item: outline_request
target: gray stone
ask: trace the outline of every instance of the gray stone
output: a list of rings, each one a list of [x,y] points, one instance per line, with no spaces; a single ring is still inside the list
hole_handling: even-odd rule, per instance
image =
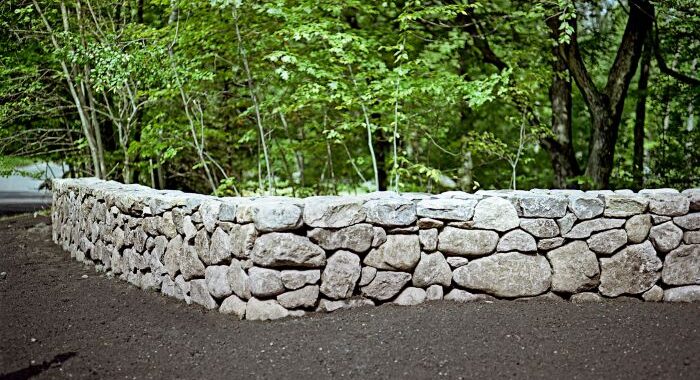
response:
[[[467,221],[471,219],[474,213],[474,209],[478,202],[476,199],[458,199],[439,198],[435,199],[424,199],[417,203],[417,215],[421,217],[431,218],[444,220],[461,221]]]
[[[371,246],[374,248],[378,247],[386,242],[387,238],[387,235],[384,229],[380,227],[373,227],[373,238]]]
[[[560,233],[561,235],[565,235],[572,230],[574,224],[577,220],[576,216],[572,213],[568,213],[563,217],[559,219],[557,219],[557,223],[559,227]]]
[[[417,226],[421,229],[425,229],[440,228],[444,226],[444,222],[443,222],[439,220],[428,218],[420,218],[417,222]]]
[[[233,293],[228,281],[228,275],[229,267],[221,265],[212,265],[205,268],[205,278],[207,287],[211,295],[216,298],[225,298]]]
[[[689,211],[700,211],[700,193],[699,189],[688,189],[683,192],[683,194],[687,196],[689,200]],[[690,191],[688,192],[686,194],[686,191]]]
[[[289,311],[283,307],[275,300],[259,300],[256,298],[251,298],[247,303],[245,317],[249,320],[261,320],[261,321],[278,319],[286,317],[289,315]]]
[[[312,285],[317,284],[320,279],[321,275],[321,271],[317,269],[315,270],[307,270],[303,271],[295,270],[283,270],[281,273],[281,278],[282,282],[287,289],[294,290],[298,289],[306,285]]]
[[[649,202],[649,200],[645,198],[637,196],[615,195],[604,195],[605,207],[604,216],[616,218],[619,217],[630,217],[630,216],[644,213],[647,209]]]
[[[452,269],[453,268],[457,268],[468,264],[469,260],[468,258],[457,256],[451,256],[446,258],[446,260]]]
[[[679,191],[675,189],[669,188],[656,188],[654,189],[643,189],[639,191],[640,196],[641,195],[672,195],[679,194]]]
[[[356,254],[346,251],[338,251],[329,258],[321,276],[321,286],[320,290],[323,294],[332,299],[343,299],[352,296],[355,286],[361,274],[360,258]]]
[[[463,287],[469,289],[479,290],[496,296],[509,298],[538,295],[544,292],[550,287],[551,279],[551,268],[546,258],[542,256],[534,256],[511,252],[506,253],[497,253],[487,257],[473,260],[466,265],[455,269],[453,276],[454,282]]]
[[[258,231],[264,232],[283,231],[294,230],[298,228],[303,224],[301,208],[289,201],[270,201],[266,200],[253,203],[253,221],[255,226]]]
[[[664,296],[663,300],[667,302],[700,302],[700,285],[688,285],[690,286],[685,286],[667,289],[664,292]]]
[[[449,254],[465,256],[482,256],[490,253],[494,251],[498,243],[499,237],[497,233],[493,231],[479,230],[467,230],[450,227],[445,227],[439,235],[438,244],[438,250]]]
[[[691,213],[686,215],[678,217],[673,218],[673,223],[685,230],[700,230],[700,213]]]
[[[233,293],[239,297],[243,299],[249,299],[251,295],[248,276],[245,271],[240,261],[236,259],[232,259],[231,263],[226,274],[228,283]]]
[[[438,230],[434,228],[435,229],[424,229],[419,231],[419,236],[420,244],[423,250],[428,251],[434,251],[437,249],[438,235]]]
[[[200,206],[198,211],[201,216],[205,229],[209,232],[213,232],[216,226],[221,206],[221,202],[213,200],[208,200],[203,202]]]
[[[668,216],[679,216],[687,214],[689,210],[690,202],[688,197],[684,195],[678,195],[667,194],[663,195],[656,195],[649,198],[649,211],[654,214]]]
[[[412,277],[412,282],[414,286],[424,288],[436,284],[443,285],[449,287],[452,279],[452,272],[449,265],[441,252],[436,252],[431,254],[421,253],[420,257],[420,261],[416,267]]]
[[[193,223],[192,222],[191,218],[188,214],[187,216],[183,217],[183,225],[182,227],[185,238],[184,239],[185,241],[189,241],[193,238],[194,238],[197,233],[197,229]]]
[[[655,284],[652,288],[647,291],[643,293],[642,297],[644,301],[651,302],[658,302],[663,301],[664,291],[662,288]]]
[[[520,222],[516,209],[509,201],[499,197],[490,197],[480,201],[475,208],[473,218],[474,224],[474,228],[490,229],[503,232],[513,229],[519,226]]]
[[[529,301],[553,303],[561,303],[566,301],[562,297],[550,291],[546,293],[536,296],[530,297],[524,297],[515,299],[515,301],[522,302],[529,302]]]
[[[465,222],[448,222],[448,224],[446,225],[453,227],[463,229],[472,229],[474,226],[474,222],[472,221],[469,221]]]
[[[537,251],[537,246],[534,238],[526,232],[519,229],[517,229],[507,233],[500,238],[497,247],[498,252],[518,251],[523,252],[533,252]]]
[[[237,198],[225,198],[224,197],[225,201],[221,202],[219,214],[218,219],[223,222],[234,222],[235,220],[237,209]]]
[[[646,239],[649,233],[650,229],[652,225],[651,216],[647,214],[640,215],[635,215],[628,219],[625,225],[625,229],[627,233],[627,237],[629,242],[635,244],[640,243]]]
[[[219,312],[223,314],[228,314],[233,315],[240,320],[244,318],[246,311],[247,303],[235,295],[231,295],[222,301],[222,303],[219,308]]]
[[[569,207],[570,209],[578,219],[583,220],[591,219],[602,214],[605,208],[604,202],[597,197],[591,196],[576,196],[569,199]]]
[[[649,234],[649,239],[655,247],[657,251],[664,253],[668,252],[679,246],[683,236],[683,231],[670,221],[665,223],[652,227]]]
[[[394,304],[405,306],[409,306],[416,305],[423,303],[426,299],[427,295],[425,290],[420,288],[412,287],[406,287],[397,297],[394,301]]]
[[[561,247],[548,252],[547,256],[552,266],[552,290],[556,292],[567,293],[576,293],[593,289],[598,285],[600,274],[598,262],[595,254],[589,250],[587,244],[582,241],[574,241]]]
[[[615,229],[594,234],[587,240],[588,246],[592,251],[602,255],[609,255],[628,243],[628,237],[626,231],[622,229]]]
[[[357,224],[336,230],[322,229],[318,228],[309,230],[307,235],[310,239],[318,244],[323,249],[332,251],[341,249],[348,250],[359,253],[363,253],[370,249],[374,236],[373,225],[363,223]]]
[[[209,292],[207,285],[206,280],[202,279],[198,279],[190,281],[190,293],[191,301],[198,304],[203,306],[208,309],[215,309],[219,306]]]
[[[164,276],[162,280],[161,289],[161,293],[167,296],[181,300],[185,300],[185,296],[180,288],[175,283],[170,276]]]
[[[616,297],[623,294],[640,294],[651,288],[661,276],[662,261],[656,256],[656,253],[651,243],[647,241],[643,243],[635,245],[629,245],[620,252],[609,258],[600,258],[601,271],[599,291],[602,294],[609,297]]]
[[[378,271],[374,279],[367,285],[361,288],[361,293],[365,296],[376,300],[383,301],[390,299],[400,292],[403,287],[411,280],[411,276],[409,273],[388,271]]]
[[[361,275],[360,279],[358,283],[359,286],[364,286],[370,283],[374,278],[376,276],[377,270],[376,268],[368,266],[364,266],[361,271]]]
[[[426,300],[430,301],[443,299],[444,293],[443,287],[439,285],[435,284],[437,285],[432,285],[427,288],[426,291]]]
[[[527,194],[527,195],[519,197],[519,204],[522,209],[523,215],[525,217],[548,218],[560,218],[565,216],[567,208],[569,202],[567,198],[559,196],[547,195],[542,196]]]
[[[551,238],[555,237],[559,235],[559,227],[555,220],[551,219],[543,219],[521,219],[520,226],[522,229],[534,236],[540,238]]]
[[[372,266],[379,269],[406,270],[412,270],[416,265],[420,258],[420,246],[418,236],[412,235],[389,235],[386,242],[376,249],[372,249],[362,262],[366,265]]]
[[[581,293],[573,294],[570,299],[571,302],[576,304],[587,303],[600,303],[604,301],[604,300],[599,294],[591,292],[583,292]]]
[[[257,236],[257,232],[253,224],[240,225],[236,224],[231,226],[229,232],[231,252],[234,257],[244,259],[249,258]]]
[[[178,233],[173,218],[172,212],[165,212],[161,218],[157,218],[157,222],[156,226],[157,230],[160,234],[165,235],[169,239],[174,238]]]
[[[290,266],[318,268],[324,266],[326,262],[326,258],[325,251],[312,243],[308,238],[288,233],[273,232],[261,236],[256,239],[251,254],[254,263],[259,265],[271,267]]]
[[[178,262],[179,264],[180,270],[185,280],[188,280],[195,277],[203,277],[205,273],[205,269],[204,265],[200,260],[194,247],[189,245],[183,246],[182,254],[179,258]]]
[[[694,244],[692,245],[682,245],[666,255],[662,271],[662,281],[669,285],[691,285],[700,284],[700,244]]]
[[[372,300],[364,298],[359,297],[350,299],[331,301],[332,300],[320,299],[319,301],[319,305],[316,311],[325,312],[332,312],[341,309],[350,309],[359,307],[370,306],[375,306],[375,304]]]
[[[460,289],[453,289],[445,295],[443,299],[450,301],[463,303],[485,301],[491,301],[495,299],[493,297],[485,294],[474,294],[464,290]]]
[[[229,235],[220,228],[217,227],[214,231],[211,238],[211,242],[208,249],[204,248],[204,251],[198,251],[198,253],[203,262],[208,265],[215,265],[228,260],[231,256],[231,244]],[[202,229],[195,238],[195,246],[197,246],[197,242],[201,235],[202,236],[206,237],[206,232]]]
[[[166,271],[173,279],[177,273],[180,269],[179,264],[179,258],[182,254],[183,246],[183,242],[182,237],[179,235],[169,241],[166,247],[165,252],[163,258],[163,263]]]
[[[563,235],[564,238],[577,239],[586,238],[590,237],[592,233],[618,228],[619,228],[625,223],[625,219],[617,219],[599,218],[597,219],[583,221],[574,226],[569,232]]]
[[[543,239],[538,241],[537,248],[538,250],[543,251],[547,251],[556,248],[560,247],[564,242],[564,238],[558,237],[554,237],[556,238]]]
[[[357,197],[316,196],[305,198],[304,205],[303,218],[305,223],[310,227],[331,228],[340,228],[363,222],[366,218],[366,214],[363,208],[363,202],[361,198]]]
[[[285,289],[281,280],[281,275],[279,271],[265,268],[253,267],[248,270],[248,284],[252,297],[269,297],[276,296],[284,292]]]
[[[300,289],[286,292],[277,296],[277,300],[281,306],[290,309],[305,307],[314,307],[319,295],[319,285],[310,285]]]
[[[363,206],[369,223],[389,227],[397,227],[408,226],[414,223],[417,219],[416,212],[416,205],[411,201],[401,198],[385,198],[381,199],[368,200]]]
[[[658,225],[672,220],[672,218],[668,216],[665,216],[652,214],[651,216],[653,225]]]
[[[685,231],[683,235],[683,242],[686,244],[700,244],[700,231]]]

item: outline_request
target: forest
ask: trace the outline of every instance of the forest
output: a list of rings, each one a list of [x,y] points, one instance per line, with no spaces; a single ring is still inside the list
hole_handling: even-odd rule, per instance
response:
[[[37,160],[67,163],[70,177],[92,176],[128,183],[226,196],[263,194],[297,196],[367,192],[378,190],[436,192],[452,190],[558,188],[601,189],[681,188],[700,187],[700,128],[696,125],[700,108],[700,4],[695,0],[528,0],[205,0],[5,0],[0,3],[0,175],[12,174],[20,164]]]

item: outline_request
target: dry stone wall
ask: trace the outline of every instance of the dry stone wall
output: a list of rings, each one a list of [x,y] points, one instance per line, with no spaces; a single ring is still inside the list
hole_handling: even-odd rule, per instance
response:
[[[442,299],[464,302],[500,299],[541,299],[580,302],[633,297],[649,301],[700,301],[700,188],[680,192],[668,189],[633,191],[584,191],[558,190],[451,192],[436,195],[383,192],[357,196],[221,198],[90,179],[53,180],[53,239],[76,259],[141,288],[153,290],[178,299],[246,319],[261,320],[301,315],[308,311],[325,311],[391,302],[404,306]]]

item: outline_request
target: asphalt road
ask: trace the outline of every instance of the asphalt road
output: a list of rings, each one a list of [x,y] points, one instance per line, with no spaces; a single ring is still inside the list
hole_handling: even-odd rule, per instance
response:
[[[380,306],[266,322],[241,321],[132,287],[124,282],[102,276],[76,262],[50,242],[49,219],[24,216],[0,219],[0,272],[8,272],[0,282],[0,378],[116,378],[145,379],[184,378],[364,378],[542,378],[699,379],[700,369],[700,304],[654,304],[638,302],[615,302],[583,305],[524,302],[468,303],[435,302],[413,307]]]
[[[8,192],[0,191],[0,216],[17,214],[31,212],[50,208],[52,200],[50,193],[28,192]]]

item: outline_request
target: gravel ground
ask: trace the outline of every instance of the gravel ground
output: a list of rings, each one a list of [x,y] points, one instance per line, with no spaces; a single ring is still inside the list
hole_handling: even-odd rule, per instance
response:
[[[238,378],[302,378],[310,376],[326,378],[501,378],[505,377],[566,378],[697,378],[700,373],[700,304],[654,304],[630,301],[580,305],[527,302],[508,302],[461,304],[439,301],[414,307],[382,306],[266,322],[241,321],[135,288],[119,280],[107,278],[76,262],[51,241],[48,217],[20,216],[0,219],[0,272],[7,272],[0,276],[0,378]]]

